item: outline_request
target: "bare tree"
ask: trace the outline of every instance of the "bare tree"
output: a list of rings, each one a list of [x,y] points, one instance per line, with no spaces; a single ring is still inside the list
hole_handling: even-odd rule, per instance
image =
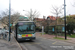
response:
[[[7,8],[4,12],[3,10],[2,13],[0,15],[1,17],[5,17],[5,16],[9,15],[9,10]]]
[[[1,22],[8,27],[9,27],[9,10],[5,10],[7,11],[3,11],[1,15],[2,17]],[[12,25],[18,21],[18,18],[22,16],[22,14],[21,16],[19,12],[14,12],[16,13],[11,14],[10,21],[12,22],[10,22]]]
[[[62,12],[63,8],[62,7],[52,6],[51,13],[55,15],[56,15],[57,18],[60,14],[62,14],[63,10]]]
[[[9,26],[8,17],[9,16],[6,16],[1,19],[1,23],[7,26],[8,27]]]
[[[7,26],[8,28],[9,24],[9,21],[8,23],[9,16],[8,18],[9,14],[9,10],[7,9],[1,12],[3,13],[0,14],[1,18],[1,24],[3,24]]]
[[[17,22],[19,19],[19,17],[23,16],[19,14],[21,13],[17,12],[12,15],[11,16],[11,23],[12,25],[16,23],[17,23]]]
[[[73,0],[73,2],[72,6],[75,7],[75,0]]]
[[[56,28],[57,24],[57,17],[59,17],[60,13],[61,15],[63,11],[61,10],[63,10],[62,7],[52,6],[52,8],[51,13],[55,15],[56,15],[56,19],[55,28],[56,38],[57,36],[57,32]]]
[[[0,15],[2,17],[8,16],[9,14],[9,10],[7,9],[3,11],[2,12]],[[11,15],[15,12],[13,11],[15,10],[11,9]]]
[[[38,18],[40,14],[38,14],[40,13],[35,10],[34,12],[31,8],[30,11],[27,11],[23,10],[27,13],[25,14],[29,19],[29,20],[33,21],[34,18]]]

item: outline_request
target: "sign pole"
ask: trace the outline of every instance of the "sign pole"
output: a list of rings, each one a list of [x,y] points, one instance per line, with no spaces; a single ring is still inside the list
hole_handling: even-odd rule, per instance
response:
[[[9,42],[10,40],[10,21],[11,9],[11,0],[9,0]]]
[[[42,26],[42,36],[44,33],[44,26]]]
[[[65,0],[64,1],[64,16],[65,22],[64,20],[65,26],[65,41],[67,39],[66,32],[66,5]]]

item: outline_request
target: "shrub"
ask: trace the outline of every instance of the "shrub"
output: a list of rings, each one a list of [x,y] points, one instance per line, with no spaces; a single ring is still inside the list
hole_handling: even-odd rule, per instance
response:
[[[35,31],[40,31],[41,33],[42,29],[39,27],[34,28],[37,30]]]

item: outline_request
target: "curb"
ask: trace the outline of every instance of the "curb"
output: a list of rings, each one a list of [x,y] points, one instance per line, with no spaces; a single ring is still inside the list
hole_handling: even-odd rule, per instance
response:
[[[14,36],[14,38],[18,45],[21,49],[22,50],[23,50],[22,46],[19,44],[15,38]],[[26,46],[25,49],[26,50],[27,50]]]
[[[60,40],[61,41],[67,42],[70,43],[75,44],[75,43],[64,40]],[[60,39],[51,39],[54,40],[58,40]],[[47,38],[50,39],[52,38]]]
[[[21,49],[22,50],[24,50],[22,46],[18,43],[16,39],[14,38],[18,45]],[[25,50],[29,50],[25,47],[24,45]]]
[[[26,45],[21,44],[20,45],[25,47],[22,47],[23,50],[28,50],[25,46]]]
[[[22,50],[23,50],[21,45],[17,42],[15,38],[14,38],[18,45],[21,49]]]
[[[63,40],[59,40],[62,41],[70,43],[75,44],[75,43]],[[58,39],[46,38],[47,39],[58,40],[60,39]],[[46,37],[38,36],[36,37],[40,37],[44,38]]]
[[[18,45],[21,49],[22,50],[23,50],[22,47],[17,41],[14,36],[13,37],[17,43]],[[14,34],[13,33],[13,35],[14,35]]]
[[[70,43],[75,44],[75,43],[63,40],[59,40],[62,41]],[[55,39],[53,40],[57,40],[59,39]]]

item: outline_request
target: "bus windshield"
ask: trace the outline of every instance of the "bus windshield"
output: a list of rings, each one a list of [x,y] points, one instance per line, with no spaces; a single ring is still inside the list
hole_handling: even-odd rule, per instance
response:
[[[33,32],[35,31],[35,26],[33,22],[27,22],[29,23],[24,22],[26,23],[19,23],[18,26],[18,33],[22,33]]]

